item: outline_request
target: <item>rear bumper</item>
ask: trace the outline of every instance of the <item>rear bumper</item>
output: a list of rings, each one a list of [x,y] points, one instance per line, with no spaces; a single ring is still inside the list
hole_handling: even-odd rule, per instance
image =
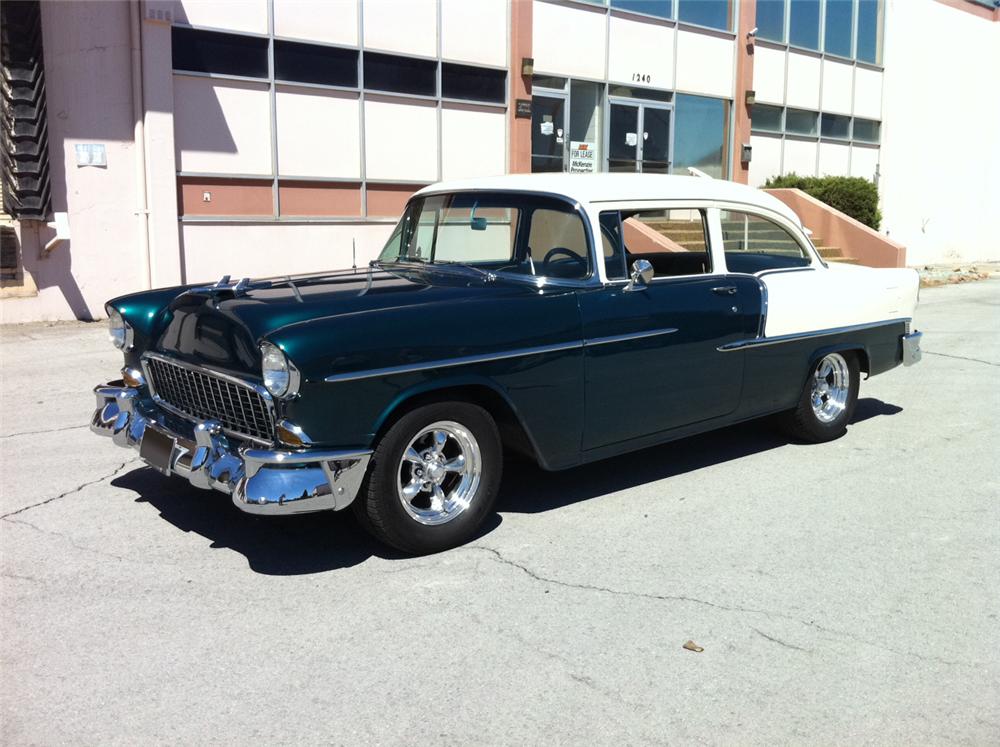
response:
[[[221,425],[213,420],[192,423],[164,411],[139,391],[118,381],[95,387],[96,407],[90,428],[96,434],[109,437],[119,446],[136,449],[147,463],[165,474],[182,477],[199,489],[214,489],[229,494],[237,507],[248,513],[274,515],[344,509],[353,501],[361,486],[371,455],[371,450],[273,450],[234,446],[222,431]],[[152,449],[143,450],[142,445],[147,431],[158,431],[160,445],[167,444],[167,451],[154,458]]]
[[[910,366],[920,361],[922,356],[920,345],[922,338],[922,331],[915,331],[902,336],[902,361],[904,366]]]

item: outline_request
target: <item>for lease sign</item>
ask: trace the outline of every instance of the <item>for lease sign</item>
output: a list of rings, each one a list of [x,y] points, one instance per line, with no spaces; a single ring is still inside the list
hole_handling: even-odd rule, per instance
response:
[[[570,158],[569,171],[576,173],[591,173],[596,171],[596,154],[595,143],[582,141],[571,141],[570,146]]]

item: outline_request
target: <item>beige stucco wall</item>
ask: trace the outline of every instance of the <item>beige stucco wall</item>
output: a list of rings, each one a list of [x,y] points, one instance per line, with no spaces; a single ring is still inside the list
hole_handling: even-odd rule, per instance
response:
[[[1000,259],[1000,243],[996,239],[996,216],[1000,198],[1000,151],[995,134],[1000,117],[1000,98],[997,94],[995,73],[1000,67],[1000,23],[933,0],[887,0],[886,36],[880,190],[883,215],[882,231],[906,246],[908,265]]]

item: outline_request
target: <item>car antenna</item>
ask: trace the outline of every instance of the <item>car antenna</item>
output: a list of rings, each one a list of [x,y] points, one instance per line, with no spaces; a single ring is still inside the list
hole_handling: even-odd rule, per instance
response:
[[[352,236],[352,268],[355,274],[357,270],[356,255],[356,238]]]

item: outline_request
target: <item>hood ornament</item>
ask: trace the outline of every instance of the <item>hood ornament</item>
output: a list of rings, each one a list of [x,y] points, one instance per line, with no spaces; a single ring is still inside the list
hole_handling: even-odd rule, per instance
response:
[[[232,293],[233,296],[243,295],[250,288],[250,278],[246,277],[240,279],[234,283],[231,280],[231,276],[227,274],[222,277],[219,281],[212,285],[194,287],[186,291],[191,293],[212,294],[226,292]]]

